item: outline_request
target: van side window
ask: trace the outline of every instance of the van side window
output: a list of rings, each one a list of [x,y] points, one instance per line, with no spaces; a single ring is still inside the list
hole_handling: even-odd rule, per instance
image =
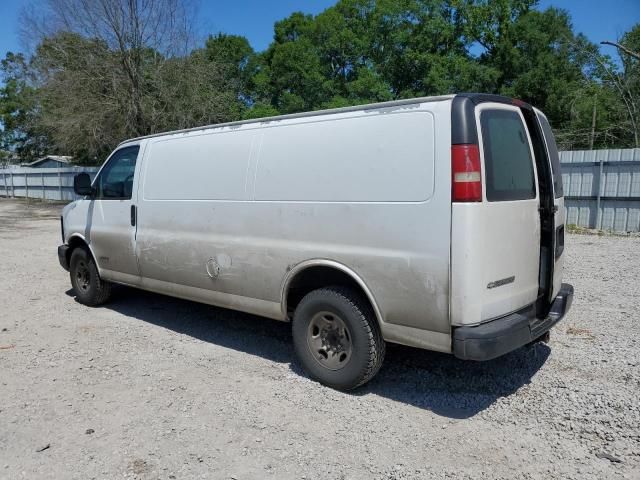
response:
[[[132,146],[123,148],[115,152],[111,157],[100,173],[95,183],[96,191],[96,199],[111,200],[116,200],[131,199],[136,162],[139,150],[139,146]]]
[[[532,199],[536,197],[535,180],[531,153],[524,124],[517,112],[504,110],[486,110],[481,113],[480,121],[481,125],[486,173],[486,196],[488,201],[506,201]]]

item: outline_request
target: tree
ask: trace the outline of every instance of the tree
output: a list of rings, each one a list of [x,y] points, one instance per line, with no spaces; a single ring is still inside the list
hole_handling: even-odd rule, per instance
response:
[[[50,133],[51,140],[60,151],[70,153],[85,163],[97,158],[103,158],[111,148],[135,131],[127,122],[130,110],[129,86],[117,58],[103,41],[86,39],[78,34],[64,32],[45,39],[38,47],[32,60],[32,71],[38,82],[37,98],[41,109],[40,125]]]
[[[210,36],[197,49],[190,26],[195,20],[188,0],[45,0],[44,8],[31,10],[24,16],[23,25],[35,41],[32,56],[8,54],[1,66],[5,84],[0,90],[0,119],[3,125],[0,148],[18,152],[25,160],[46,153],[72,154],[82,161],[99,162],[117,143],[129,137],[232,120],[420,96],[476,91],[514,96],[541,108],[548,115],[563,148],[615,147],[638,145],[640,110],[640,83],[639,76],[640,26],[636,26],[616,42],[606,41],[620,50],[623,61],[615,62],[584,37],[574,32],[568,12],[552,8],[537,10],[537,0],[341,0],[316,16],[296,12],[274,24],[274,40],[264,52],[256,53],[245,37],[220,33]]]
[[[377,69],[391,86],[394,98],[428,95],[436,95],[466,91],[490,91],[494,89],[496,72],[478,63],[469,52],[470,40],[465,36],[466,26],[466,11],[458,6],[457,2],[445,0],[409,0],[402,2],[387,1],[378,3],[371,16],[372,45],[371,56]]]
[[[462,35],[466,27],[454,1],[440,0],[343,0],[314,17],[297,12],[275,24],[274,42],[260,57],[260,66],[254,78],[252,94],[261,105],[267,103],[283,113],[333,106],[341,106],[415,96],[440,94],[469,90],[487,91],[492,89],[496,81],[496,71],[478,63],[468,52],[469,40]]]
[[[228,90],[233,91],[238,101],[239,115],[250,100],[248,93],[251,80],[258,68],[258,62],[256,54],[247,39],[241,36],[220,33],[214,36],[209,36],[205,44],[204,53],[206,60],[220,70],[226,81]]]
[[[279,113],[290,113],[318,108],[327,97],[324,87],[325,78],[321,70],[320,58],[309,31],[314,24],[311,16],[296,12],[289,17],[275,24],[274,42],[258,58],[255,72],[251,82],[251,98],[259,106],[271,105]]]
[[[156,132],[201,126],[239,119],[244,106],[240,99],[239,78],[230,74],[226,66],[211,61],[203,50],[196,50],[186,57],[173,57],[165,60],[153,75],[149,77],[150,92],[144,100],[150,104],[144,108],[149,111],[151,122],[151,131]]]
[[[0,135],[0,147],[4,152],[12,151],[18,155],[25,161],[32,161],[42,155],[49,147],[49,138],[39,122],[42,110],[38,108],[37,92],[32,83],[29,73],[29,65],[23,54],[8,52],[2,62],[1,66],[4,85],[0,90],[0,121],[2,128]]]
[[[559,126],[559,144],[565,149],[586,148],[616,148],[638,146],[638,116],[640,97],[638,62],[633,55],[626,57],[623,51],[620,62],[614,61],[611,57],[602,54],[593,46],[576,46],[581,55],[589,58],[588,80],[580,87],[576,89],[570,99],[571,109],[571,118]],[[634,43],[634,36],[640,32],[640,25],[636,25],[621,38],[620,42],[626,42],[632,50]],[[640,43],[636,40],[636,49]]]
[[[570,119],[570,99],[589,79],[585,73],[590,63],[588,56],[580,53],[584,49],[596,50],[582,35],[574,35],[568,13],[551,7],[543,11],[532,10],[533,0],[501,0],[494,2],[483,3],[468,8],[469,30],[484,50],[478,58],[480,63],[498,72],[495,91],[501,94],[522,99],[544,110],[553,125],[561,125]]]
[[[46,0],[43,11],[33,9],[26,12],[22,21],[24,29],[36,34],[43,41],[61,32],[76,33],[79,37],[96,41],[112,52],[122,74],[122,80],[126,83],[124,93],[127,98],[126,123],[125,130],[135,135],[142,135],[149,132],[148,118],[143,109],[143,98],[145,94],[145,67],[163,56],[184,52],[188,47],[190,40],[188,9],[181,0]],[[145,54],[150,50],[160,55],[150,57]]]
[[[226,70],[212,58],[201,51],[188,52],[191,41],[188,25],[192,22],[185,0],[48,0],[45,7],[46,22],[36,13],[27,13],[23,19],[24,25],[36,33],[39,41],[29,65],[34,82],[35,99],[41,115],[38,122],[48,134],[54,148],[88,162],[98,162],[116,145],[124,139],[169,129],[189,127],[239,118],[241,113],[239,95],[241,82],[234,79],[237,72]]]
[[[617,46],[621,53],[622,69],[618,72],[604,64],[603,68],[606,73],[605,78],[618,93],[618,98],[621,103],[626,114],[625,127],[626,133],[636,147],[640,147],[640,53],[640,22],[628,32],[624,34],[620,42],[605,41],[601,43]]]

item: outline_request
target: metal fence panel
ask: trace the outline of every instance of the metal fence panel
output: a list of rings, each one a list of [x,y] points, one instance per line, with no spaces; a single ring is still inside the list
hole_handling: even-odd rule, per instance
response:
[[[81,172],[87,172],[93,179],[100,167],[76,167],[54,168],[34,168],[24,167],[17,168],[0,169],[0,196],[13,197],[33,198],[46,200],[67,201],[72,201],[78,198],[73,191],[73,177]]]
[[[560,156],[567,211],[567,223],[590,228],[615,231],[635,232],[640,231],[640,149],[618,149],[583,151],[572,151],[560,152]]]

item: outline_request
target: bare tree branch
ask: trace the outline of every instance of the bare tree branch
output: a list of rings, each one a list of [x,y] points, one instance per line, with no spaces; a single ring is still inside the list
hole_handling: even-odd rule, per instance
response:
[[[620,44],[616,42],[610,41],[602,41],[599,43],[606,45],[610,45],[615,47],[627,54],[637,59],[638,60],[640,60],[640,53],[635,52]]]
[[[80,152],[84,157],[101,159],[107,151],[126,138],[167,130],[220,122],[237,118],[239,110],[238,97],[232,85],[234,78],[227,78],[222,68],[200,51],[192,51],[194,19],[191,4],[197,0],[42,0],[44,6],[23,10],[22,31],[28,32],[34,45],[31,67],[42,108],[39,120],[58,148],[66,153]]]

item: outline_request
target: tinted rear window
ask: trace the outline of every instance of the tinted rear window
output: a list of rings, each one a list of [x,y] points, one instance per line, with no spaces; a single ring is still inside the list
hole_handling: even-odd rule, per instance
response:
[[[546,118],[542,115],[537,115],[541,125],[547,146],[548,153],[551,163],[553,178],[555,197],[559,198],[563,196],[563,185],[560,165],[559,156],[555,139],[550,126]]]
[[[486,173],[485,177],[486,185],[486,196],[488,201],[504,201],[532,199],[536,196],[534,172],[530,149],[524,124],[517,112],[504,110],[487,110],[481,113],[481,125]]]

